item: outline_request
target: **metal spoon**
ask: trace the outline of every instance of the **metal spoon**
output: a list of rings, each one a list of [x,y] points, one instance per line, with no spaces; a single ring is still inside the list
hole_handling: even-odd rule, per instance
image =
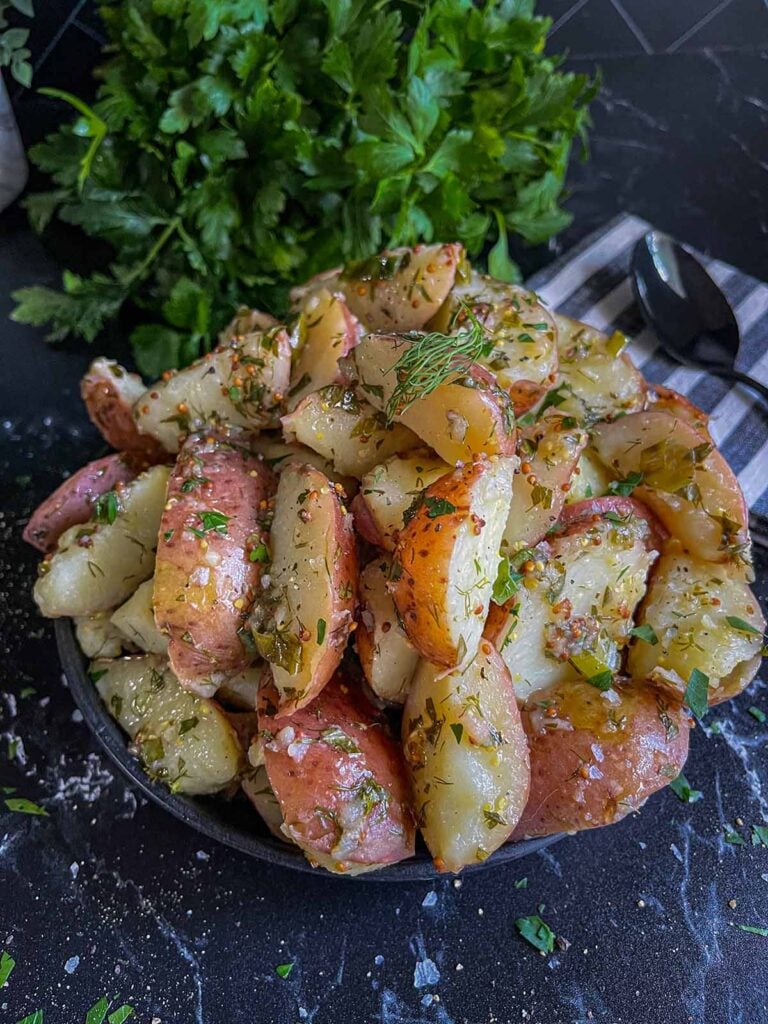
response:
[[[736,369],[740,340],[739,328],[732,309],[721,290],[694,256],[667,235],[658,231],[649,231],[637,244],[633,253],[631,269],[634,293],[644,319],[657,335],[665,351],[679,362],[746,386],[756,393],[768,404],[768,386]]]

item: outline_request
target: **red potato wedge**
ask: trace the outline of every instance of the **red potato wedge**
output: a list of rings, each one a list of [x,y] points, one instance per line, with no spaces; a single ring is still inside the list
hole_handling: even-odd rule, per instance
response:
[[[139,432],[134,417],[134,405],[146,390],[141,377],[128,371],[115,361],[104,358],[94,360],[80,383],[80,390],[89,418],[112,448],[135,457],[138,468],[143,468],[143,464],[153,464],[166,461],[168,456],[163,446],[151,436]]]
[[[566,496],[565,502],[566,506],[588,499],[605,495],[614,477],[605,467],[589,444],[582,452],[570,481],[570,488]]]
[[[525,700],[542,689],[577,677],[580,670],[616,672],[621,651],[629,641],[635,609],[645,593],[648,573],[657,557],[656,533],[651,513],[629,499],[613,498],[602,506],[568,507],[575,510],[566,529],[532,551],[524,550],[512,564],[524,573],[522,584],[508,606],[492,606],[484,634],[497,645],[511,673],[518,699]]]
[[[274,489],[274,477],[261,459],[251,455],[241,444],[215,436],[193,434],[184,442],[170,480],[168,496],[160,527],[153,601],[157,629],[169,636],[169,661],[182,686],[211,697],[226,676],[245,669],[252,655],[241,639],[259,583],[267,553],[268,522],[267,503]]]
[[[748,510],[736,477],[720,453],[686,421],[659,410],[650,410],[624,417],[610,424],[598,424],[593,431],[593,445],[605,465],[624,479],[632,473],[642,473],[642,483],[633,492],[653,510],[672,535],[699,558],[705,561],[738,565],[747,570],[751,567],[751,545],[748,528]]]
[[[569,681],[538,693],[523,704],[522,719],[530,751],[531,786],[529,799],[512,839],[578,831],[614,823],[638,809],[653,794],[678,776],[687,758],[691,719],[679,702],[672,701],[645,681],[628,682],[603,692],[583,681]]]
[[[709,703],[717,704],[741,693],[757,674],[766,623],[759,604],[737,568],[704,562],[690,556],[677,541],[672,541],[664,551],[651,576],[647,595],[639,610],[638,623],[652,628],[651,642],[636,638],[629,647],[628,671],[637,678],[648,678],[676,694],[681,701],[694,668],[709,678]]]
[[[415,839],[407,776],[400,748],[389,734],[385,721],[376,712],[357,687],[336,675],[310,705],[293,713],[290,718],[270,716],[269,691],[259,721],[263,740],[264,762],[270,784],[280,804],[284,835],[303,849],[309,862],[335,872],[357,874],[413,856]]]
[[[710,416],[694,404],[685,396],[660,384],[653,383],[650,398],[652,403],[651,408],[667,413],[686,422],[707,440],[713,443],[709,428]]]
[[[423,661],[417,669],[404,710],[402,724],[404,752],[411,777],[418,824],[439,871],[459,872],[466,865],[483,861],[509,838],[528,800],[530,771],[527,744],[509,672],[492,644],[483,640],[472,664],[463,672],[442,673],[434,666]]]
[[[404,525],[404,515],[424,489],[446,474],[451,472],[451,467],[427,449],[420,449],[391,457],[364,475],[361,481],[360,492],[352,503],[356,527],[359,533],[371,543],[388,551],[393,551],[400,531]]]
[[[477,460],[441,478],[425,490],[408,523],[400,534],[394,557],[391,591],[407,635],[418,652],[429,661],[448,668],[466,665],[475,655],[483,630],[498,569],[500,543],[511,500],[515,460],[496,457]]]
[[[110,500],[104,502],[99,519],[71,527],[60,536],[56,552],[42,561],[33,596],[42,615],[53,618],[66,616],[79,617],[113,609],[125,602],[143,581],[151,577],[154,569],[158,530],[166,496],[169,469],[165,466],[155,466],[131,481],[109,492]]]
[[[90,673],[108,710],[132,740],[133,747],[150,778],[164,782],[174,793],[209,794],[220,792],[236,782],[244,761],[243,751],[238,735],[229,718],[215,701],[204,699],[182,688],[164,659],[153,654],[112,660],[100,659],[91,664]]]
[[[71,475],[46,499],[34,511],[24,530],[23,539],[41,552],[49,552],[55,549],[59,537],[72,526],[88,522],[93,514],[95,501],[101,496],[133,480],[136,475],[132,462],[121,454],[112,454],[89,463]]]
[[[358,343],[361,335],[361,325],[341,299],[326,289],[321,289],[308,295],[302,307],[297,328],[299,347],[295,355],[287,404],[288,411],[293,411],[306,396],[330,385],[347,383],[345,372],[338,361],[348,355]]]
[[[359,478],[391,455],[418,447],[420,443],[415,434],[401,424],[387,425],[384,415],[366,401],[359,399],[352,389],[340,385],[325,388],[305,398],[292,413],[281,418],[286,441],[301,443],[330,461],[338,474]]]
[[[469,460],[476,454],[514,455],[516,439],[512,404],[508,394],[499,387],[493,374],[474,362],[469,366],[457,367],[455,381],[441,385],[395,415],[395,421],[408,427],[450,465]],[[384,411],[395,390],[398,381],[394,367],[412,341],[393,335],[373,334],[365,337],[357,347],[354,353],[362,387],[375,407]]]
[[[642,375],[622,351],[627,339],[617,331],[610,337],[587,325],[555,313],[554,317],[558,334],[559,375],[556,390],[559,401],[557,407],[561,413],[576,417],[583,426],[590,426],[598,422],[643,409],[646,402],[647,385]]]
[[[135,403],[134,416],[140,432],[154,437],[170,452],[177,452],[185,436],[191,432],[220,424],[254,430],[277,426],[290,381],[291,351],[288,334],[281,326],[269,330],[234,336],[230,341],[184,369],[170,373],[147,390]]]
[[[367,330],[407,332],[421,329],[442,305],[453,286],[464,259],[464,249],[458,242],[389,250],[334,271],[325,272],[290,293],[294,305],[304,302],[309,294],[321,288],[341,293],[348,307]]]
[[[456,285],[436,317],[429,323],[429,328],[445,333],[458,331],[466,326],[470,315],[482,323],[494,344],[493,350],[488,357],[481,360],[495,375],[499,385],[512,399],[515,415],[520,416],[535,406],[555,384],[558,370],[557,329],[552,315],[533,292],[473,272],[467,282]]]
[[[523,431],[518,442],[518,453],[521,460],[521,470],[515,479],[511,507],[502,542],[502,550],[507,554],[539,542],[558,519],[568,493],[578,460],[587,442],[588,434],[579,427],[565,426],[568,421],[557,415],[544,417],[537,423]]]
[[[351,633],[357,601],[357,560],[352,518],[329,479],[314,467],[291,465],[281,473],[275,499],[270,541],[272,561],[269,571],[269,585],[254,609],[251,626],[258,651],[271,665],[272,676],[278,693],[280,714],[289,714],[312,701],[336,671]]]
[[[367,681],[374,695],[390,704],[402,705],[405,701],[411,681],[419,663],[419,656],[399,622],[396,608],[388,589],[391,572],[391,561],[384,554],[367,565],[360,577],[360,612],[356,640],[357,652]]]

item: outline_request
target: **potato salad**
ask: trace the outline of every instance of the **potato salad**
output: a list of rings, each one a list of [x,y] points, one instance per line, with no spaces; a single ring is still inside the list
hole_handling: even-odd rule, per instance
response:
[[[33,596],[43,616],[72,618],[95,687],[149,776],[178,793],[248,801],[271,834],[300,848],[312,864],[340,874],[370,871],[413,856],[418,834],[441,872],[485,861],[505,842],[608,825],[624,817],[681,774],[696,714],[743,691],[758,671],[765,621],[753,593],[747,509],[735,476],[711,440],[706,415],[682,396],[646,382],[625,353],[626,337],[606,334],[548,310],[534,293],[475,273],[458,243],[398,249],[321,274],[292,291],[293,311],[284,324],[257,310],[241,309],[206,357],[149,385],[110,359],[96,359],[81,384],[87,411],[113,452],[73,473],[31,516],[24,537],[44,554]]]

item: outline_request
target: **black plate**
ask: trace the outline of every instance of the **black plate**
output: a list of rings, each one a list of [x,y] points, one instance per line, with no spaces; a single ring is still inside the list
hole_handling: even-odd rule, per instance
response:
[[[299,849],[275,839],[261,822],[256,812],[245,801],[173,795],[167,787],[150,780],[135,757],[128,750],[126,736],[108,712],[87,673],[87,663],[77,643],[71,620],[58,618],[55,622],[55,632],[60,659],[73,697],[86,722],[112,761],[144,794],[184,823],[215,840],[257,859],[308,873],[315,872]],[[381,881],[403,881],[432,880],[444,876],[436,871],[425,847],[417,846],[416,855],[409,860],[369,873],[354,877],[358,880]],[[465,868],[463,872],[475,872],[519,859],[544,848],[559,840],[562,834],[504,845],[485,862]],[[322,871],[324,876],[339,878],[350,877]]]

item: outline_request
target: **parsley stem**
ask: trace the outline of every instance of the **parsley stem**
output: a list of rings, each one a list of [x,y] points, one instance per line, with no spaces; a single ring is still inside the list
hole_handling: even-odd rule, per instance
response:
[[[168,223],[161,234],[155,242],[142,262],[127,275],[123,282],[127,292],[136,281],[141,279],[147,272],[161,251],[172,236],[180,228],[180,218],[177,217]]]

